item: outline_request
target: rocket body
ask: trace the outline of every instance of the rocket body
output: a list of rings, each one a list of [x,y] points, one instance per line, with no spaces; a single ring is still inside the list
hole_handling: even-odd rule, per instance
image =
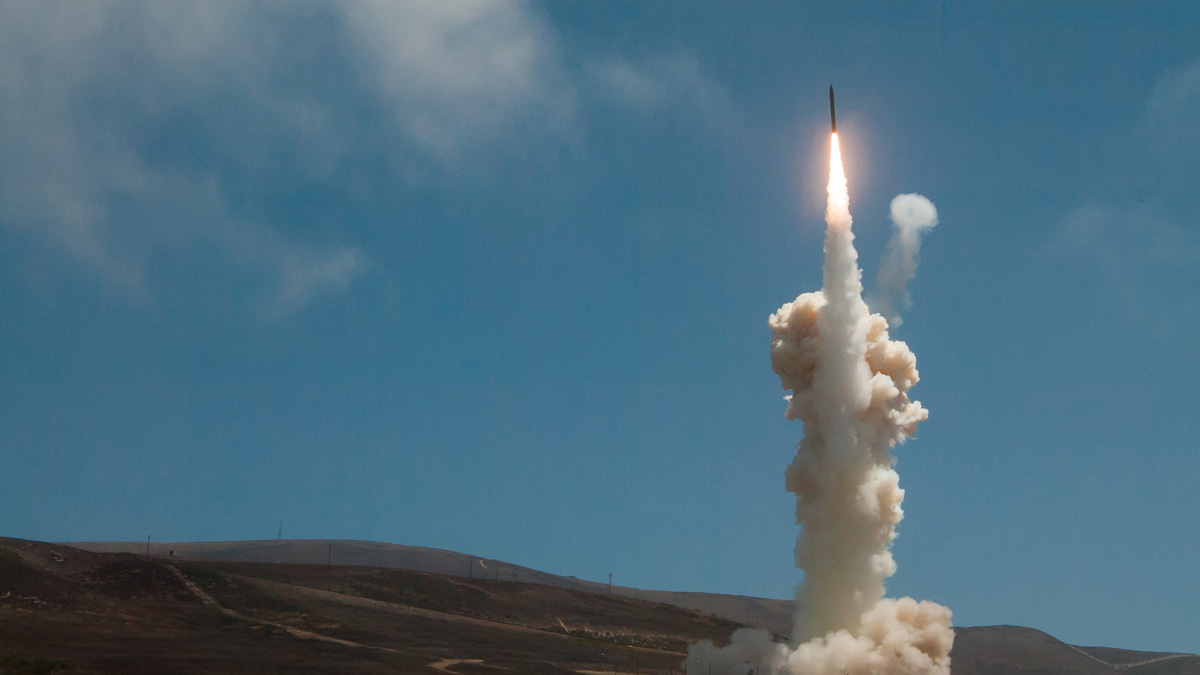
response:
[[[831,120],[831,126],[832,132],[836,134],[836,120],[834,96],[834,91],[831,84],[829,91],[830,110]]]

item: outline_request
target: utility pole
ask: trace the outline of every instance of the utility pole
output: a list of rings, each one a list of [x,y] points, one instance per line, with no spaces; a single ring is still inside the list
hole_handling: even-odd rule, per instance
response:
[[[277,540],[281,540],[282,538],[282,522],[280,522],[277,536]]]
[[[612,581],[613,573],[609,572],[611,573],[608,573],[608,593],[611,597],[612,593]]]
[[[147,534],[146,553],[146,557],[150,557],[150,546],[151,536]]]

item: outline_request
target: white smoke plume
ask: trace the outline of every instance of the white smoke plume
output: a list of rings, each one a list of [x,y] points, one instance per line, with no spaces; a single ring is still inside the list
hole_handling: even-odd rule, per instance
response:
[[[790,643],[775,643],[768,631],[748,629],[735,632],[726,648],[707,641],[689,647],[687,666],[714,675],[935,675],[949,675],[949,654],[953,641],[950,610],[933,602],[884,598],[884,581],[897,570],[890,549],[902,511],[903,495],[891,450],[914,433],[918,425],[929,413],[906,393],[919,379],[914,356],[905,343],[889,339],[887,319],[870,311],[862,298],[862,280],[854,246],[847,188],[836,133],[832,144],[822,291],[803,294],[770,317],[772,367],[789,394],[786,417],[803,421],[805,434],[786,473],[786,488],[797,495],[796,517],[801,529],[795,548],[796,566],[804,571],[804,583],[796,590],[796,609]]]
[[[877,297],[872,304],[887,320],[890,326],[897,327],[903,322],[899,314],[912,304],[906,285],[915,277],[919,259],[921,236],[938,224],[938,216],[936,208],[930,200],[916,193],[897,195],[890,203],[890,217],[896,227],[878,271],[877,278]]]

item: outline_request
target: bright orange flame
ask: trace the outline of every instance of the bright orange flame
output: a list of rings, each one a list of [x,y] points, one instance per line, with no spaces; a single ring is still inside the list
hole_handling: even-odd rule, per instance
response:
[[[849,228],[851,223],[847,183],[844,172],[837,133],[835,131],[832,135],[831,150],[830,171],[828,186],[828,195],[826,221],[829,227],[845,229]]]

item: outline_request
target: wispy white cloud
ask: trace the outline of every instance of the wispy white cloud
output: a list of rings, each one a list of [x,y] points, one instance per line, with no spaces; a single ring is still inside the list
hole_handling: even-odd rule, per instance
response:
[[[1154,321],[1162,325],[1194,322],[1196,307],[1200,306],[1200,294],[1197,290],[1197,271],[1200,267],[1200,241],[1195,227],[1186,228],[1161,213],[1143,206],[1127,208],[1090,202],[1073,209],[1064,216],[1044,250],[1045,260],[1055,265],[1065,265],[1082,279],[1093,285],[1099,295],[1107,299],[1116,312],[1140,317],[1148,306],[1157,308]],[[1175,307],[1169,312],[1163,312],[1164,302]]]
[[[611,100],[642,114],[676,111],[684,111],[711,120],[722,118],[729,113],[729,96],[725,87],[705,73],[698,60],[688,55],[687,54],[657,55],[636,59],[613,54],[593,62],[587,67],[593,83]]]
[[[294,255],[298,246],[264,224],[243,222],[229,216],[217,174],[163,162],[155,150],[164,117],[193,109],[222,90],[234,89],[254,99],[277,124],[297,132],[321,124],[320,102],[269,96],[274,56],[261,43],[256,24],[261,18],[236,3],[21,3],[0,5],[0,94],[6,102],[0,112],[0,221],[5,227],[50,244],[132,297],[146,300],[154,295],[144,268],[149,257],[202,241],[215,242],[245,267],[272,271],[278,279],[280,307],[293,312],[321,286],[344,291],[361,255],[345,245],[307,246],[303,257]],[[245,236],[262,242],[250,251],[232,251]],[[259,149],[249,144],[221,151],[251,155]],[[239,139],[214,137],[233,146]]]
[[[1064,217],[1052,246],[1065,256],[1085,256],[1099,268],[1117,276],[1148,265],[1184,263],[1195,259],[1199,253],[1195,239],[1182,227],[1144,207],[1125,209],[1112,206],[1091,203],[1076,207]]]
[[[1200,117],[1200,60],[1187,66],[1167,72],[1156,81],[1146,105],[1143,121],[1144,129],[1160,149],[1168,149],[1194,151],[1200,146],[1200,126],[1196,122]]]
[[[363,267],[363,255],[358,249],[351,247],[340,247],[333,249],[316,249],[304,246],[290,245],[280,250],[278,259],[280,283],[271,308],[277,316],[290,314],[300,309],[318,294],[338,294],[345,291],[355,276]]]
[[[278,6],[218,0],[170,2],[98,0],[86,3],[0,3],[0,192],[0,228],[48,245],[134,299],[151,300],[157,295],[147,271],[153,258],[215,247],[239,268],[269,279],[270,315],[287,317],[315,299],[343,294],[366,267],[367,253],[343,238],[344,227],[297,226],[248,199],[245,181],[354,182],[350,166],[371,152],[439,170],[455,167],[476,153],[540,143],[573,145],[580,134],[579,106],[599,98],[639,114],[723,115],[729,96],[686,54],[631,58],[565,54],[554,27],[529,4],[483,0],[389,2],[357,0]],[[363,124],[363,112],[384,114],[385,122]]]
[[[360,0],[336,5],[343,12],[350,39],[364,55],[364,66],[382,95],[390,101],[402,130],[423,148],[446,160],[501,132],[518,131],[524,135],[567,135],[574,123],[576,93],[564,71],[554,29],[522,3],[482,0],[387,2],[380,0]]]
[[[1147,307],[1156,308],[1154,320],[1160,324],[1194,320],[1195,312],[1186,310],[1200,307],[1200,276],[1200,220],[1185,206],[1191,199],[1177,188],[1188,188],[1188,182],[1175,180],[1195,167],[1195,150],[1200,150],[1200,129],[1193,120],[1200,118],[1200,62],[1166,72],[1155,82],[1138,123],[1130,131],[1137,141],[1133,162],[1157,163],[1154,182],[1137,190],[1137,200],[1114,198],[1104,201],[1089,201],[1077,204],[1059,219],[1041,251],[1043,259],[1055,265],[1065,265],[1096,288],[1118,311],[1132,316],[1143,314]],[[1131,188],[1139,183],[1121,178],[1116,184]],[[1162,311],[1165,303],[1172,307],[1172,311]]]

